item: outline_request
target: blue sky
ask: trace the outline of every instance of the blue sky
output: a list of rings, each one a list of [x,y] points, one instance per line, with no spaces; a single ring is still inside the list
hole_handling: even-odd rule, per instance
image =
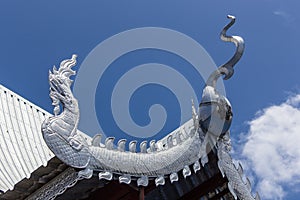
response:
[[[278,0],[242,1],[233,0],[227,1],[155,1],[76,1],[53,1],[49,2],[33,1],[13,1],[1,2],[0,9],[0,64],[1,68],[0,77],[0,83],[51,113],[52,108],[48,93],[48,70],[54,65],[58,66],[61,60],[68,58],[74,53],[78,54],[78,65],[74,68],[78,70],[82,63],[87,56],[98,44],[114,35],[127,30],[144,27],[159,27],[166,28],[180,32],[190,37],[203,46],[218,66],[229,60],[234,51],[234,45],[222,42],[219,38],[219,32],[228,21],[225,15],[232,14],[237,17],[236,23],[228,33],[244,37],[246,45],[244,56],[235,68],[235,75],[229,80],[224,82],[227,96],[233,105],[234,119],[231,129],[235,147],[236,159],[242,161],[249,174],[255,183],[253,187],[259,190],[263,199],[295,199],[299,196],[300,156],[298,145],[300,141],[299,112],[299,78],[300,70],[299,66],[300,26],[300,2],[293,0],[282,1]],[[167,113],[172,112],[171,117],[165,127],[164,131],[172,130],[176,127],[179,120],[180,112],[172,106],[177,105],[174,95],[158,85],[147,85],[137,92],[130,105],[133,112],[132,116],[140,126],[148,124],[149,118],[143,117],[148,111],[140,101],[146,102],[147,108],[157,103],[167,106]],[[131,53],[120,57],[113,65],[134,66],[146,63],[161,63],[179,69],[181,65],[188,66],[189,64],[170,53],[150,49]],[[193,71],[183,70],[192,81],[198,81],[193,78]],[[194,88],[202,88],[204,84],[203,80],[199,80],[199,85]],[[101,103],[95,104],[98,110],[104,109]],[[111,133],[119,138],[125,135],[120,133]],[[278,171],[277,178],[272,177],[272,171]],[[101,98],[101,91],[97,93],[97,98]],[[275,188],[277,193],[267,192],[268,188],[272,192]],[[110,121],[106,121],[106,126],[110,129],[109,125]],[[155,137],[160,137],[165,133],[162,132]],[[98,118],[102,117],[99,110]],[[201,95],[200,89],[196,95]],[[112,132],[119,130],[111,128]],[[292,134],[282,134],[286,131]]]

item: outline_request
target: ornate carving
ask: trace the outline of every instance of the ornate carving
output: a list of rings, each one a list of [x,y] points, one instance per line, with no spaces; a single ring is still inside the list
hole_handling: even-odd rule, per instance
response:
[[[71,68],[76,64],[76,54],[70,59],[62,61],[58,70],[54,67],[52,72],[49,72],[50,94],[54,108],[54,116],[45,120],[42,126],[42,133],[47,144],[57,157],[70,166],[83,169],[80,173],[72,172],[68,172],[65,177],[62,183],[55,185],[51,184],[47,190],[53,191],[53,189],[59,193],[76,183],[80,178],[92,178],[93,171],[97,171],[100,179],[112,180],[118,178],[120,182],[129,184],[132,179],[137,180],[137,185],[147,186],[150,179],[155,179],[156,186],[165,184],[165,177],[168,175],[172,183],[178,180],[178,172],[182,170],[183,177],[191,176],[190,166],[192,165],[195,172],[201,168],[200,163],[203,165],[208,162],[207,151],[207,145],[211,143],[214,146],[218,140],[219,167],[223,174],[227,176],[229,181],[229,187],[233,193],[242,199],[253,199],[248,188],[243,182],[238,172],[233,166],[232,161],[229,155],[230,148],[228,131],[231,124],[232,117],[231,106],[228,100],[224,96],[220,95],[216,89],[216,82],[221,75],[225,75],[224,79],[229,79],[233,73],[233,66],[238,62],[244,51],[244,43],[242,38],[238,36],[227,36],[226,32],[234,23],[236,19],[232,16],[227,16],[231,20],[229,24],[225,26],[221,33],[221,40],[232,42],[237,46],[234,56],[228,62],[221,66],[211,74],[204,89],[198,115],[194,106],[192,107],[193,115],[192,119],[184,125],[171,133],[164,138],[164,145],[161,145],[162,140],[157,142],[151,140],[149,149],[146,148],[148,142],[144,141],[140,144],[141,152],[136,152],[137,141],[129,141],[129,151],[125,151],[125,146],[126,140],[123,139],[118,142],[118,147],[116,150],[113,145],[115,137],[108,137],[104,144],[100,144],[101,140],[101,135],[96,135],[93,139],[91,143],[87,143],[77,132],[77,128],[79,117],[79,110],[77,101],[72,94],[71,87],[72,81],[69,76],[76,74]],[[49,199],[56,194],[45,194],[45,198]],[[64,109],[60,112],[60,105]]]
[[[251,186],[249,181],[247,177],[245,183],[243,180],[243,175],[242,168],[239,166],[237,169],[235,166],[230,155],[231,145],[229,134],[229,132],[227,132],[223,137],[219,138],[217,145],[218,149],[217,152],[219,160],[218,162],[218,166],[223,176],[226,176],[229,182],[228,187],[233,196],[240,198],[238,199],[251,200],[261,200],[257,192],[255,199],[252,195],[251,192]]]
[[[186,176],[190,175],[190,170],[186,171],[186,166],[191,165],[198,162],[202,155],[206,156],[206,152],[202,152],[202,143],[199,137],[198,131],[195,124],[191,121],[177,131],[168,135],[164,149],[158,148],[158,144],[152,141],[151,144],[152,148],[147,152],[146,145],[146,140],[140,144],[141,152],[136,153],[136,141],[129,142],[129,151],[124,150],[125,140],[118,141],[119,149],[114,149],[114,137],[108,137],[104,144],[99,145],[101,136],[97,134],[89,145],[77,132],[77,128],[79,117],[79,113],[78,104],[71,91],[70,87],[72,82],[69,77],[76,73],[70,68],[76,64],[76,57],[74,54],[71,59],[62,61],[59,69],[53,68],[53,72],[49,72],[50,92],[50,97],[52,98],[54,107],[54,116],[47,119],[42,126],[42,130],[44,138],[47,144],[57,157],[70,166],[77,168],[88,169],[99,172],[99,178],[109,180],[113,179],[113,174],[126,174],[136,178],[141,177],[140,181],[144,186],[147,182],[148,178],[154,178],[180,171],[183,169]],[[183,137],[174,143],[177,137],[177,132],[182,132]],[[59,102],[64,109],[58,113]]]
[[[74,186],[77,182],[77,181],[81,179],[78,175],[78,171],[77,173],[73,168],[68,168],[68,169],[64,171],[62,175],[59,176],[53,180],[48,184],[41,188],[33,194],[26,199],[29,200],[52,200],[56,198],[59,195],[65,192],[66,189]]]

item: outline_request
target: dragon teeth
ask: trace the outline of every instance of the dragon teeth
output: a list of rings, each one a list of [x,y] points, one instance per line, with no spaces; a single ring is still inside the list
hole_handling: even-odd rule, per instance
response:
[[[195,173],[201,169],[201,165],[200,165],[199,161],[196,161],[193,166],[193,169]]]
[[[126,139],[122,139],[118,141],[118,150],[122,152],[126,151],[125,150]]]
[[[135,153],[136,151],[136,145],[137,141],[133,140],[135,141],[131,141],[129,144],[129,151]]]
[[[191,171],[189,167],[190,166],[185,165],[183,169],[183,172],[182,172],[185,179],[186,177],[191,175]]]
[[[93,175],[93,170],[92,170],[88,168],[85,169],[80,171],[79,170],[78,175],[79,179],[90,179]]]
[[[146,153],[147,151],[147,141],[144,141],[140,143],[140,149],[141,153]]]
[[[176,181],[178,181],[179,177],[178,179],[178,174],[177,173],[174,173],[170,174],[170,182],[172,183]]]
[[[106,137],[105,143],[105,147],[110,150],[112,150],[114,145],[113,143],[115,138],[113,137],[108,137],[107,139]]]
[[[237,170],[240,175],[242,176],[243,174],[243,169],[240,163],[239,162]]]
[[[246,177],[246,181],[245,186],[246,184],[247,189],[251,191],[251,183],[248,177]]]
[[[110,172],[100,172],[98,175],[100,181],[101,179],[110,180],[108,181],[112,180],[113,176],[114,175]]]
[[[92,142],[92,146],[100,146],[102,135],[103,134],[97,134],[93,137]]]
[[[165,184],[165,181],[164,176],[160,176],[156,178],[155,181],[156,186],[163,185]]]
[[[181,140],[182,134],[179,132],[177,132],[176,135],[176,143],[178,144],[182,143],[182,138]]]
[[[155,140],[151,140],[150,143],[150,150],[151,152],[155,152],[156,151],[156,147],[155,144],[156,146]]]
[[[167,139],[167,144],[168,148],[170,148],[174,146],[173,143],[173,139],[172,135],[169,135]]]
[[[183,127],[181,127],[180,130],[180,134],[182,134],[184,140],[186,140],[188,137],[188,135]]]
[[[144,187],[148,186],[148,181],[149,183],[148,178],[148,177],[143,175],[143,176],[140,177],[137,181],[137,185],[140,186],[144,186]]]
[[[130,175],[126,174],[125,174],[119,177],[119,183],[131,184],[129,183],[131,183],[131,179]]]
[[[207,162],[208,164],[208,158],[206,154],[204,154],[201,158],[201,163],[204,168],[204,166]]]

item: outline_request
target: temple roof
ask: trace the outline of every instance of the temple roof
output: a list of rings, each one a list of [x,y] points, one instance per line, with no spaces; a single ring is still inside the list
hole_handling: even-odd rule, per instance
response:
[[[110,181],[99,180],[96,171],[91,179],[82,179],[78,177],[79,170],[68,166],[58,159],[45,144],[40,128],[44,119],[52,115],[1,85],[0,86],[0,193],[0,199],[65,199],[63,200],[72,199],[96,199],[100,196],[106,199],[138,199],[141,194],[147,199],[221,199],[235,199],[234,191],[230,187],[230,178],[235,177],[220,171],[218,150],[214,149],[208,153],[208,162],[203,163],[200,170],[186,177],[183,176],[183,170],[178,173],[180,179],[172,184],[168,178],[164,185],[156,186],[154,180],[150,180],[148,187],[137,187],[135,183],[127,184],[122,184],[115,180]],[[163,149],[168,137],[168,136],[158,141],[158,147]],[[79,131],[79,132],[87,141],[91,141],[90,137]],[[188,125],[193,122],[190,121],[186,123]],[[237,199],[240,199],[238,192]],[[231,170],[236,171],[233,167]]]
[[[45,118],[51,116],[48,112],[33,104],[1,85],[0,86],[0,161],[0,191],[5,192],[9,190],[13,190],[14,186],[24,178],[29,178],[33,172],[41,166],[46,166],[49,160],[55,156],[49,149],[44,141],[40,130],[41,124]]]

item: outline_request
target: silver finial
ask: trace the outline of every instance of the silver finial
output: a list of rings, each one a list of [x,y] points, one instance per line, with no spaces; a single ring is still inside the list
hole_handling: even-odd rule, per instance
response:
[[[227,30],[235,23],[235,17],[231,15],[228,15],[227,18],[231,20],[223,29],[220,34],[221,40],[225,41],[226,42],[231,42],[235,44],[236,46],[236,51],[232,58],[229,61],[222,65],[215,71],[211,74],[206,83],[206,85],[211,86],[215,88],[217,80],[221,75],[225,75],[223,80],[226,80],[230,78],[233,74],[234,73],[233,66],[239,61],[243,54],[245,45],[244,46],[244,41],[242,37],[238,36],[230,36],[226,35]]]

